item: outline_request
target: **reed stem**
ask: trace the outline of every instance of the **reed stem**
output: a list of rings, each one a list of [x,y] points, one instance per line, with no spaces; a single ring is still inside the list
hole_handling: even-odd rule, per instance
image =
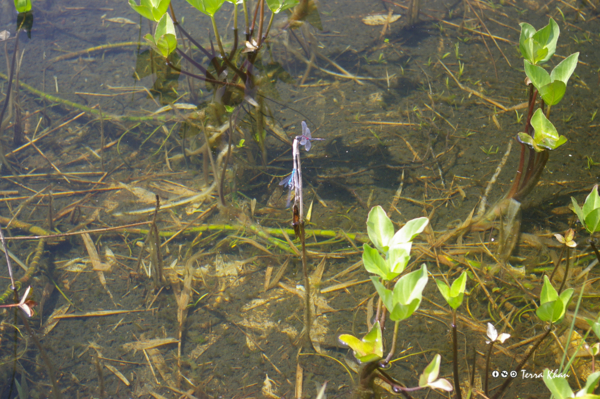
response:
[[[453,374],[456,396],[458,399],[462,399],[462,396],[460,388],[460,383],[458,367],[458,352],[457,345],[458,347],[457,338],[457,325],[456,310],[453,309],[452,314],[452,327],[453,349]]]
[[[600,253],[597,248],[595,244],[593,239],[590,239],[589,241],[590,245],[594,252],[599,263],[600,263]]]
[[[559,267],[562,262],[562,257],[563,257],[566,246],[567,245],[563,245],[561,249],[561,251],[556,264],[549,278],[550,281],[552,281],[556,271]],[[600,259],[599,260],[600,262]]]
[[[567,279],[570,266],[570,248],[565,245],[567,247],[566,252],[566,265],[565,270],[561,284],[558,290],[558,294],[560,295]]]
[[[305,289],[305,308],[304,317],[305,327],[304,342],[305,348],[312,348],[311,332],[312,322],[312,318],[310,302],[311,292],[310,281],[307,268],[307,255],[306,251],[305,238],[304,222],[302,219],[300,222],[300,234],[302,250],[302,261],[303,273]]]

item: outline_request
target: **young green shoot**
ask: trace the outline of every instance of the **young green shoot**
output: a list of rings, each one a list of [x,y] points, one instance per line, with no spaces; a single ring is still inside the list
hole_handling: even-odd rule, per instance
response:
[[[586,169],[589,170],[594,166],[600,165],[600,162],[595,162],[592,158],[592,157],[586,155],[585,157],[587,161],[587,165]]]
[[[562,292],[560,295],[552,285],[548,277],[549,276],[544,276],[544,282],[540,298],[540,305],[536,311],[536,314],[540,320],[553,324],[559,323],[564,317],[570,300],[575,289],[570,288]]]
[[[32,7],[31,0],[15,0],[14,2],[16,10],[19,14],[25,13],[31,11]]]
[[[562,145],[567,141],[566,137],[559,135],[555,127],[544,114],[542,110],[538,109],[531,119],[531,125],[534,129],[534,133],[533,137],[526,133],[519,133],[518,138],[521,143],[531,146],[536,152],[541,152],[545,150],[554,150]]]
[[[371,132],[371,133],[377,140],[379,144],[380,145],[384,147],[385,147],[385,144],[375,132],[371,129],[368,130]]]
[[[484,148],[486,147],[480,146],[480,149],[487,155],[493,155],[499,152],[499,146],[496,146],[496,148],[494,151],[494,147],[492,144],[489,149]]]
[[[410,258],[410,253],[413,239],[424,230],[428,223],[428,219],[424,217],[419,218],[408,221],[401,229],[394,233],[394,228],[391,221],[381,206],[376,206],[369,213],[367,221],[367,227],[368,235],[375,248],[373,248],[367,244],[363,244],[363,262],[366,270],[371,273],[378,275],[384,280],[391,281],[403,272]]]
[[[556,7],[556,9],[560,14],[562,18],[564,24],[566,24],[566,19],[564,14],[560,8],[558,7]]]
[[[517,124],[521,124],[522,120],[524,114],[520,114],[517,110],[515,110],[516,118],[516,122]]]
[[[575,198],[572,198],[573,209],[582,224],[590,234],[600,231],[600,197],[598,194],[598,185],[595,185],[590,193],[587,197],[582,207],[580,207]]]
[[[343,334],[339,336],[339,340],[345,345],[349,346],[353,351],[354,355],[359,362],[364,363],[379,361],[383,356],[383,344],[381,327],[378,320],[366,335],[361,340],[349,334]]]
[[[419,387],[427,387],[444,390],[448,392],[452,392],[453,388],[449,381],[442,378],[438,378],[441,360],[441,356],[438,354],[436,354],[433,359],[430,363],[425,369],[419,378]]]

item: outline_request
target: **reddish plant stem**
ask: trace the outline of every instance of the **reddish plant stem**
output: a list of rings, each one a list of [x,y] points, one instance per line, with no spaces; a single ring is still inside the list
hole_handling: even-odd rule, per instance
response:
[[[534,168],[535,151],[532,149],[529,150],[528,163],[525,176],[523,176],[523,170],[525,163],[525,153],[528,149],[526,145],[521,143],[521,152],[519,164],[513,184],[506,198],[514,198],[517,193],[521,191],[531,177],[531,174]],[[538,92],[534,89],[533,85],[530,85],[529,100],[528,114],[525,126],[525,133],[532,135],[531,120]]]
[[[533,114],[537,97],[538,91],[533,89],[533,85],[530,85],[530,95],[528,112],[528,116],[525,128],[525,132],[531,136],[533,136],[531,121]],[[528,158],[527,171],[524,178],[522,182],[524,186],[530,178],[533,171],[536,159],[536,153],[533,148],[529,147],[529,154]]]
[[[253,20],[249,34],[250,38],[253,34],[255,29],[258,12],[260,5],[260,3],[257,3],[254,14],[253,19]],[[248,39],[249,41],[249,38]]]
[[[264,20],[264,5],[265,1],[261,0],[260,3],[260,9],[259,28],[257,42],[257,47],[261,48],[260,47],[263,41],[263,37],[262,36],[263,32]]]

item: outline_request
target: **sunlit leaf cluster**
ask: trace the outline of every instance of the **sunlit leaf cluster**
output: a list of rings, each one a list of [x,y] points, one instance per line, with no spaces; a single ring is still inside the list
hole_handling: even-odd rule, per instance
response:
[[[572,196],[572,202],[573,208],[579,219],[582,224],[590,234],[600,231],[600,197],[598,193],[598,185],[595,186],[587,197],[582,207],[579,206],[576,200]]]
[[[557,323],[562,321],[567,309],[568,304],[574,292],[573,288],[566,289],[559,295],[555,288],[552,285],[548,277],[549,276],[544,276],[544,282],[540,298],[540,305],[536,312],[537,316],[543,321],[553,323]]]
[[[392,223],[381,206],[376,206],[370,211],[367,222],[367,229],[369,237],[375,248],[370,247],[367,243],[363,245],[363,261],[365,268],[368,272],[376,274],[386,281],[391,281],[403,272],[407,265],[410,258],[410,254],[413,239],[424,230],[428,223],[428,219],[424,217],[419,218],[408,221],[401,229],[394,233],[394,228]]]
[[[564,136],[559,135],[555,127],[547,117],[551,107],[559,103],[565,95],[568,82],[574,71],[578,62],[579,53],[572,54],[559,63],[550,73],[541,65],[549,60],[554,55],[558,39],[561,31],[556,23],[551,17],[548,24],[537,32],[534,27],[526,23],[521,23],[521,33],[519,43],[520,50],[524,60],[524,70],[529,80],[547,107],[546,116],[541,108],[536,111],[531,120],[531,124],[535,132],[533,136],[525,133],[519,133],[519,138],[521,142],[530,146],[536,151],[553,150],[564,144],[567,140]]]

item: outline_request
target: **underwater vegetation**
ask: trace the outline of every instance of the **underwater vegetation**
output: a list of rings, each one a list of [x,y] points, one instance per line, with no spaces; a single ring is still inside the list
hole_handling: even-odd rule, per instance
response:
[[[600,337],[596,235],[600,229],[600,199],[597,188],[594,85],[597,75],[597,3],[482,1],[321,2],[302,0],[146,0],[74,5],[20,1],[2,4],[0,34],[5,54],[0,73],[0,237],[6,265],[0,267],[0,378],[0,398],[55,397],[104,397],[271,398],[514,397],[597,398],[600,373],[595,369]]]

